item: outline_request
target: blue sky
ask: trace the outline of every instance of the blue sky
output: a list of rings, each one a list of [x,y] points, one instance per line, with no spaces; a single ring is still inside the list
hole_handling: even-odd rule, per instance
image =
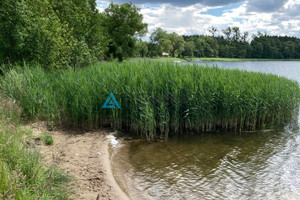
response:
[[[179,34],[185,34],[189,35],[196,34],[209,34],[208,29],[213,26],[217,28],[219,34],[221,34],[221,30],[229,26],[239,26],[242,31],[249,31],[250,35],[258,32],[256,31],[266,32],[273,35],[287,35],[300,37],[300,0],[192,0],[188,1],[172,0],[133,0],[129,1],[125,0],[114,0],[114,3],[121,3],[132,2],[140,8],[144,18],[144,22],[148,23],[149,35],[155,28],[160,27],[170,32],[175,32]],[[109,0],[97,0],[98,10],[102,11],[108,6],[111,1]]]

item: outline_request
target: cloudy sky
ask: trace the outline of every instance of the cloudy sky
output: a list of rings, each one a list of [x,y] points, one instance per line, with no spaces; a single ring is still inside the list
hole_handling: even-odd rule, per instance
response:
[[[160,27],[170,32],[175,32],[179,34],[185,34],[189,35],[198,34],[209,34],[208,29],[213,26],[217,28],[221,34],[221,30],[229,26],[239,26],[242,31],[249,31],[251,35],[258,32],[256,31],[266,32],[273,35],[287,35],[300,37],[300,0],[187,0],[189,1],[181,0],[114,0],[114,3],[120,3],[131,2],[137,5],[141,10],[141,12],[144,16],[144,22],[148,24],[148,27],[150,34],[155,28]],[[108,0],[97,0],[98,10],[102,11],[109,5],[110,1]]]

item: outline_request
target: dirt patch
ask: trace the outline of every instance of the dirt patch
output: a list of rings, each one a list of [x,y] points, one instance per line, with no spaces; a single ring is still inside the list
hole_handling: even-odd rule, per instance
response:
[[[125,200],[130,198],[122,191],[116,182],[111,171],[110,160],[108,149],[109,142],[106,136],[111,133],[107,131],[88,132],[84,133],[65,131],[47,131],[46,125],[40,122],[29,125],[36,137],[46,131],[51,134],[54,140],[54,144],[50,146],[46,146],[40,141],[38,147],[44,157],[45,163],[48,166],[56,165],[57,166],[76,179],[70,183],[69,187],[72,192],[71,199],[93,200],[97,199],[110,200]]]

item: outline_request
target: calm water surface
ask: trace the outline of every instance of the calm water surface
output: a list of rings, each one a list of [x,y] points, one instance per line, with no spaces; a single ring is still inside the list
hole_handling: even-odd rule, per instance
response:
[[[289,78],[298,81],[300,84],[300,61],[255,61],[233,62],[208,62],[196,61],[192,63],[195,63],[200,65],[204,65],[212,66],[216,65],[221,68],[230,69],[238,69],[250,71],[259,72],[270,73]]]
[[[138,141],[122,142],[120,146],[113,151],[112,158],[112,165],[115,176],[122,188],[128,192],[132,199],[228,199],[232,200],[249,199],[279,199],[300,200],[300,134],[299,130],[287,128],[281,132],[266,131],[256,132],[248,132],[240,134],[228,133],[224,134],[218,133],[213,134],[191,135],[184,136],[178,139],[174,138],[166,142],[148,143]],[[228,68],[277,74],[300,82],[300,62],[196,62],[202,65],[217,65],[222,68]]]

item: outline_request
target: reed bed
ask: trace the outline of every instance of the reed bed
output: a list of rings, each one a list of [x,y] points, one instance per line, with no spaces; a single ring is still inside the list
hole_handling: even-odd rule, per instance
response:
[[[18,102],[23,109],[23,115],[28,118],[43,119],[74,128],[86,128],[91,129],[109,126],[119,130],[124,130],[141,137],[145,137],[150,140],[156,138],[166,139],[170,136],[190,132],[235,131],[255,130],[282,126],[290,121],[298,110],[300,95],[300,90],[297,82],[273,75],[235,70],[226,70],[215,67],[203,67],[188,65],[176,65],[169,63],[145,62],[127,62],[123,63],[101,63],[74,71],[70,70],[46,71],[39,67],[25,67],[12,70],[6,73],[1,86],[5,94]],[[102,106],[112,91],[122,109],[103,109]]]

